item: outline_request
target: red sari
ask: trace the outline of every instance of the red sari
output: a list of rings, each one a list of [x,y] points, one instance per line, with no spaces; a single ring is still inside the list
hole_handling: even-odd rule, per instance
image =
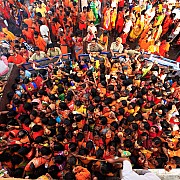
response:
[[[87,17],[87,13],[81,12],[79,20],[79,29],[81,30],[86,29],[87,25],[86,26]]]
[[[162,31],[162,35],[166,34],[169,29],[169,28],[173,21],[170,16],[171,15],[167,15],[163,24]]]
[[[121,10],[118,14],[118,16],[116,24],[116,30],[119,32],[117,33],[121,33],[123,29],[124,23],[124,12],[122,11]]]

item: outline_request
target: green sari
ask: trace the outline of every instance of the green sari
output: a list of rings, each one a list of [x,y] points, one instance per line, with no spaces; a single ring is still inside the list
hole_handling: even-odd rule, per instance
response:
[[[90,4],[90,7],[92,10],[96,19],[97,20],[93,23],[96,25],[100,22],[98,14],[98,1],[94,2],[93,0]]]

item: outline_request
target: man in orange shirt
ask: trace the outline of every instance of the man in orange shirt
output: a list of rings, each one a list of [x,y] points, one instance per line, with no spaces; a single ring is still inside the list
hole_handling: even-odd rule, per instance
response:
[[[38,48],[42,51],[45,51],[46,49],[46,45],[47,45],[43,38],[41,37],[37,31],[35,31],[34,34],[34,42],[35,46],[40,47]]]
[[[22,29],[22,33],[26,38],[27,42],[33,43],[33,36],[34,30],[32,28],[28,28],[28,26],[29,25],[25,24],[23,30]]]
[[[26,63],[26,61],[21,55],[17,54],[18,53],[12,50],[9,51],[10,55],[8,59],[8,63],[13,63],[17,65],[18,67],[25,63]]]
[[[32,22],[33,24],[32,19],[33,18],[28,18],[28,14],[25,13],[23,16],[25,18],[23,19],[24,23],[28,25],[28,28],[32,28]]]
[[[82,32],[83,30],[83,36],[85,36],[85,34],[87,26],[87,7],[83,7],[83,13],[82,11],[79,15],[79,28]]]

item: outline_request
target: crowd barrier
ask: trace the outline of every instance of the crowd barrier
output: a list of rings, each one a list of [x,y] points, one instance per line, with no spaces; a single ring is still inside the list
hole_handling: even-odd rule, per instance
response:
[[[56,62],[59,56],[55,56],[52,60],[50,60],[47,58],[42,59],[40,60],[36,60],[32,62],[28,62],[22,65],[22,68],[29,71],[33,71],[34,70],[32,65],[34,64],[32,63],[37,63],[41,66],[37,66],[37,68],[44,68],[48,67],[48,64]],[[66,53],[68,54],[62,54],[62,62],[59,62],[55,65],[59,65],[62,64],[63,61],[70,61],[72,60],[71,53]]]
[[[163,66],[170,67],[175,70],[178,71],[180,70],[180,63],[170,59],[158,56],[159,55],[150,54],[146,53],[146,55],[145,60],[149,61],[154,62],[156,61],[159,65]]]
[[[158,56],[159,55],[149,54],[145,52],[145,60],[152,62],[156,62],[155,61],[161,66],[170,67],[175,70],[178,71],[180,70],[180,63],[170,59]],[[56,61],[59,56],[55,56],[53,60],[48,60],[50,59],[46,58],[39,60],[34,61],[34,62],[39,64],[41,65],[36,67],[40,68],[46,68],[50,62],[51,63],[57,62]],[[66,53],[68,54],[62,54],[62,62],[58,62],[57,65],[59,65],[64,61],[72,61],[71,53]],[[80,60],[84,60],[89,61],[90,59],[91,58],[89,54],[79,54],[78,58],[79,62]],[[28,62],[24,64],[23,63],[22,67],[27,70],[32,71],[34,70],[32,66],[32,62]],[[101,52],[101,55],[105,56],[110,53],[108,52]],[[118,57],[111,57],[114,59],[122,58],[124,57],[120,56]],[[95,59],[96,61],[96,58]]]

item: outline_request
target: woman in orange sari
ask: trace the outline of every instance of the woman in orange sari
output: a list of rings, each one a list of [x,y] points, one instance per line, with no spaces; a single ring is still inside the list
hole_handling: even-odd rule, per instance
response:
[[[104,19],[103,22],[103,28],[106,30],[110,31],[111,29],[111,9],[109,4],[107,4],[107,5],[103,10]]]
[[[80,54],[84,53],[83,52],[83,41],[82,37],[78,36],[77,36],[74,41],[76,42],[74,42],[75,44],[74,48],[76,60],[78,60],[79,53]]]
[[[165,57],[166,57],[169,50],[170,46],[169,42],[166,42],[166,40],[163,40],[161,43],[160,47],[159,48],[159,55]]]

